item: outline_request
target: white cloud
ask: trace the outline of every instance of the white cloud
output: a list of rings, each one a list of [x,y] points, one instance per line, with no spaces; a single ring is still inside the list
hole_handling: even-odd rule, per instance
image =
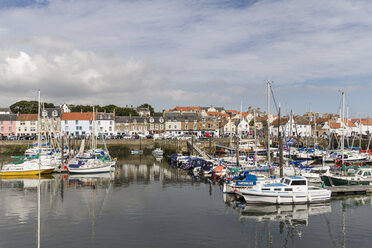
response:
[[[278,1],[260,1],[244,7],[231,7],[216,1],[97,1],[56,1],[47,4],[0,10],[0,48],[7,56],[2,56],[1,63],[8,71],[1,70],[0,85],[10,92],[21,86],[25,91],[40,86],[51,100],[85,102],[93,101],[88,96],[94,96],[94,101],[133,104],[147,101],[159,107],[168,107],[180,103],[192,105],[222,103],[238,107],[242,98],[249,94],[249,105],[265,104],[259,91],[265,92],[264,80],[273,79],[280,87],[290,87],[295,84],[300,86],[290,89],[300,94],[303,86],[317,82],[317,89],[328,91],[333,87],[328,82],[344,85],[348,81],[355,82],[360,78],[371,78],[372,38],[369,31],[372,27],[372,4],[368,1],[300,1],[296,0]],[[362,87],[350,87],[357,92],[372,88],[366,83],[361,82]],[[317,101],[323,102],[329,99],[321,99],[309,91]],[[18,87],[9,86],[9,81]],[[25,55],[20,57],[20,50]],[[210,82],[219,82],[214,85]]]

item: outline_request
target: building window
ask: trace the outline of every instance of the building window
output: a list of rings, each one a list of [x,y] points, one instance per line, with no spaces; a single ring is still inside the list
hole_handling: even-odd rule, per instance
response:
[[[30,124],[31,125],[36,125],[35,121],[31,121]]]
[[[177,127],[177,125],[174,125],[175,130]]]
[[[9,126],[9,132],[13,131],[12,130],[11,126],[10,128]]]
[[[110,125],[114,124],[112,123],[114,122],[110,121]]]
[[[146,131],[147,130],[147,126],[144,126],[144,130]]]
[[[3,121],[0,121],[0,124],[3,124]]]
[[[25,133],[27,131],[27,127],[25,127],[24,129]]]
[[[68,122],[66,119],[64,122],[67,126]]]
[[[155,130],[158,130],[159,129],[159,125],[157,124],[155,124]]]
[[[193,129],[197,129],[197,125],[195,124],[194,123]]]
[[[89,124],[92,125],[92,120],[91,121],[90,119]]]
[[[78,120],[75,120],[75,124],[78,124]]]
[[[20,125],[25,125],[25,121],[20,121]]]
[[[211,127],[211,124],[208,124],[208,129],[212,128]]]
[[[102,122],[98,121],[98,125],[101,125],[101,123]]]
[[[109,130],[110,131],[112,131],[112,127],[110,125]]]
[[[188,125],[186,123],[185,127],[186,131],[188,129]]]
[[[65,126],[65,131],[69,130],[68,126]]]
[[[4,131],[4,127],[1,127],[1,131]]]
[[[154,124],[150,124],[150,130],[153,130],[154,128]]]
[[[169,129],[171,129],[171,125],[169,125]]]
[[[164,129],[163,128],[163,125],[161,123],[160,125],[160,130]]]

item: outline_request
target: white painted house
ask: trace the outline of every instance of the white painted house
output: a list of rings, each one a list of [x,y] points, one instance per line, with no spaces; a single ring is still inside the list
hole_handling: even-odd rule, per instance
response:
[[[83,135],[85,136],[89,136],[92,134],[93,128],[93,112],[86,112],[82,113],[78,112],[66,112],[68,113],[63,113],[61,119],[61,130],[63,135],[70,136],[79,136]]]
[[[248,135],[250,130],[249,123],[246,119],[247,118],[242,118],[239,123],[238,126],[238,132],[240,136],[244,136]]]

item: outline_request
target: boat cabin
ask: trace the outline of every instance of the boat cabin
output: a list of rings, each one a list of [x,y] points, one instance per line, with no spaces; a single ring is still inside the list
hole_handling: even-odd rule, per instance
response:
[[[285,177],[281,179],[280,183],[268,184],[264,184],[261,188],[262,191],[280,191],[289,192],[293,191],[295,192],[302,191],[300,192],[306,191],[308,187],[308,183],[306,178],[298,176],[294,177]]]
[[[355,172],[355,176],[362,177],[364,178],[369,177],[369,178],[372,177],[372,169],[368,168],[360,168],[362,169],[357,169]]]

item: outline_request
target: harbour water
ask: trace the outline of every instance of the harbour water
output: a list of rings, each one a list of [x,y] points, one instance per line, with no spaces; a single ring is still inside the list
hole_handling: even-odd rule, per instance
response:
[[[222,189],[219,185],[201,181],[188,175],[182,170],[172,168],[166,161],[157,161],[151,156],[136,156],[119,159],[116,173],[87,176],[55,175],[41,179],[41,247],[205,247],[370,247],[372,240],[372,224],[371,219],[372,197],[362,196],[334,199],[330,203],[314,205],[282,206],[247,206],[222,193]],[[37,247],[37,178],[0,178],[0,247]],[[1,155],[0,161],[7,158]]]

